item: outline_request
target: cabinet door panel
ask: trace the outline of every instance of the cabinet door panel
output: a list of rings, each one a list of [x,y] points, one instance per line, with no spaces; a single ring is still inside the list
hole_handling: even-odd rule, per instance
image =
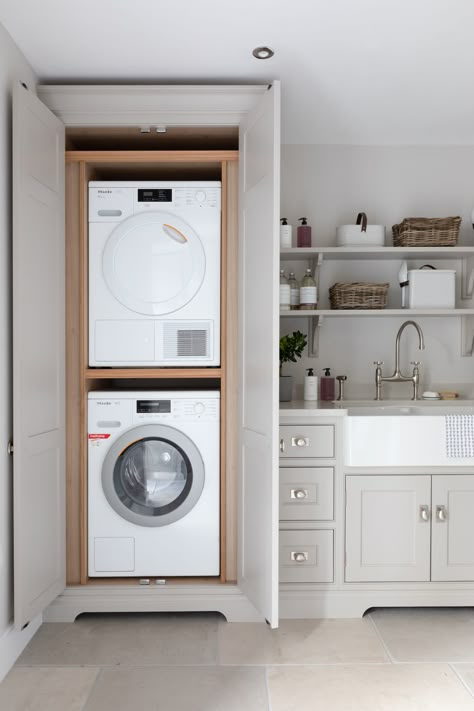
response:
[[[261,614],[273,627],[278,625],[278,358],[279,322],[278,272],[279,268],[279,151],[280,142],[279,83],[275,82],[240,126],[239,286],[239,468],[241,477],[239,493],[239,566],[238,579],[240,587]]]
[[[347,582],[406,581],[428,581],[430,577],[430,524],[429,520],[430,498],[430,476],[346,476],[346,569],[345,578]],[[420,506],[427,512],[423,519]]]
[[[65,391],[64,196],[64,125],[30,92],[19,86],[14,95],[13,166],[13,419],[14,441],[14,607],[15,626],[21,627],[42,611],[65,587]]]
[[[432,524],[432,581],[474,581],[474,475],[437,475],[432,477],[432,505],[433,509]]]

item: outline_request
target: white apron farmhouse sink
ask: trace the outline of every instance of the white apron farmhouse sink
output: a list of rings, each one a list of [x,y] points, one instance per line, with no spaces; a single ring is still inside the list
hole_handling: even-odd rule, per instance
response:
[[[386,404],[348,407],[345,425],[345,465],[357,467],[442,466],[474,466],[474,458],[447,457],[446,436],[446,415],[474,415],[474,406],[448,406],[416,404],[403,406]]]

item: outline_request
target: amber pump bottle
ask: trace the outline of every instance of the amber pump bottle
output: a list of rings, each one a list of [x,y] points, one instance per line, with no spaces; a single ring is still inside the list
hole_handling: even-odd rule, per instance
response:
[[[307,224],[307,217],[297,218],[301,223],[297,229],[297,247],[312,247],[311,226]]]
[[[330,368],[324,368],[324,375],[320,379],[320,399],[326,401],[333,401],[335,398],[335,378],[331,376],[330,372]]]

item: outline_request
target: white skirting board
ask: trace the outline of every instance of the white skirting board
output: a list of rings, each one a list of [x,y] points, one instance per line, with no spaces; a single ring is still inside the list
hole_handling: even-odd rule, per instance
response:
[[[42,616],[39,615],[33,619],[27,627],[22,630],[17,630],[12,624],[0,638],[0,683],[13,666],[15,662],[34,635],[42,623]]]
[[[69,587],[48,606],[43,616],[45,622],[73,622],[79,614],[94,612],[192,612],[202,611],[222,613],[228,622],[264,622],[263,618],[236,585],[167,585],[163,586],[117,585],[91,585]]]
[[[280,596],[280,619],[304,619],[359,618],[368,610],[375,607],[465,607],[474,606],[474,589],[470,588],[450,590],[407,590],[393,589],[389,590],[331,591],[332,592],[311,590],[303,591],[281,591]]]

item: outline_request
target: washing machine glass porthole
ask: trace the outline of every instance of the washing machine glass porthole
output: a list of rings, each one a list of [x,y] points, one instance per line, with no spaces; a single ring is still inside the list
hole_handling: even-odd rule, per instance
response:
[[[132,428],[117,438],[110,448],[105,457],[102,468],[102,486],[104,494],[112,509],[124,519],[138,525],[147,527],[164,526],[174,523],[187,515],[199,501],[205,483],[205,470],[202,456],[193,441],[184,433],[170,426],[158,424],[150,424]]]
[[[187,497],[192,486],[192,466],[186,454],[180,447],[165,439],[150,437],[133,443],[123,451],[118,458],[114,468],[114,487],[118,497],[127,508],[136,513],[147,516],[161,516],[177,509]]]

